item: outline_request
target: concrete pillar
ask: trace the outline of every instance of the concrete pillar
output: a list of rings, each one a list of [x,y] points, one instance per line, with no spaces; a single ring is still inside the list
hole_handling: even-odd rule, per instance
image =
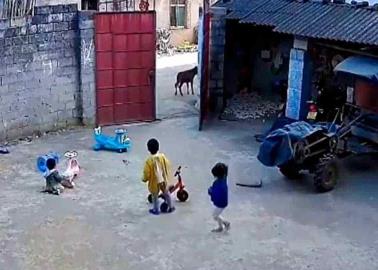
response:
[[[311,73],[308,56],[307,49],[307,43],[308,43],[306,39],[295,38],[294,43],[294,47],[295,48],[291,49],[290,56],[287,97],[286,112],[286,117],[297,120],[302,120],[306,118],[307,113],[308,109],[307,102],[311,95]]]
[[[210,109],[215,111],[222,100],[223,92],[224,52],[225,48],[225,34],[226,22],[225,18],[226,14],[226,8],[218,8],[212,7],[211,10],[212,18],[211,16],[210,45],[210,72],[209,81],[210,105]]]
[[[96,105],[95,72],[95,54],[94,31],[94,11],[78,11],[79,23],[79,40],[80,44],[79,48],[80,60],[80,74],[79,78],[81,100],[82,104],[80,104],[83,125],[94,126],[96,121]]]

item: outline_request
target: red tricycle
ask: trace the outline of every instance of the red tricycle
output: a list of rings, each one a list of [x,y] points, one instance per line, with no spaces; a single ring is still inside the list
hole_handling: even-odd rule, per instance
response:
[[[189,198],[189,194],[188,193],[185,189],[185,186],[183,181],[181,177],[181,166],[179,166],[174,175],[174,177],[177,177],[177,183],[174,185],[169,186],[168,189],[170,193],[174,193],[177,189],[177,191],[176,195],[178,200],[181,202],[185,202]],[[152,196],[150,193],[148,196],[148,200],[151,204],[152,202]],[[164,199],[163,195],[161,193],[158,197]]]

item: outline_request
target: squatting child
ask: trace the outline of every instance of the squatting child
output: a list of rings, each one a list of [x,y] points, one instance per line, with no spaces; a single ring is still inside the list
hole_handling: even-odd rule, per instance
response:
[[[67,179],[66,178],[59,174],[59,173],[56,168],[56,163],[55,159],[48,159],[46,163],[46,164],[48,171],[47,175],[45,176],[46,182],[45,192],[51,193],[57,195],[59,195],[64,189],[64,188],[61,183],[65,181]]]

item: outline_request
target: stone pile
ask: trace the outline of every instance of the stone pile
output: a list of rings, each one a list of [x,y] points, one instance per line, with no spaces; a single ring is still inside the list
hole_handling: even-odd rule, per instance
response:
[[[279,104],[271,101],[265,100],[260,96],[255,93],[248,94],[236,95],[231,99],[229,100],[226,108],[221,116],[222,119],[229,120],[247,120],[267,118],[271,117],[278,114],[279,109]]]

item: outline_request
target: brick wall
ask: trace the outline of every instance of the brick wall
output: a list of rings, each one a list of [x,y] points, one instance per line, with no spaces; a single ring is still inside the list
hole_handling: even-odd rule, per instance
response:
[[[82,76],[81,67],[86,67],[85,63],[92,63],[94,57],[93,52],[87,54],[83,63],[81,53],[88,50],[81,50],[81,30],[79,26],[78,19],[82,17],[82,13],[77,11],[77,5],[36,6],[33,17],[24,18],[17,26],[11,26],[9,21],[0,21],[0,140],[16,138],[37,132],[41,132],[66,127],[70,125],[79,124],[83,121],[84,108],[90,107],[87,103],[83,103],[83,92],[86,96],[92,91],[81,82],[81,78],[89,79]],[[86,114],[86,123],[94,123],[88,120],[95,116]],[[90,39],[89,34],[84,34],[87,43]],[[90,21],[92,17],[85,17],[84,21]],[[90,66],[84,74],[89,74]]]
[[[212,109],[215,110],[220,104],[221,97],[223,93],[223,84],[224,62],[225,38],[225,29],[226,25],[225,16],[225,9],[216,8],[212,8],[211,26],[210,39],[210,75],[209,88],[211,104]]]
[[[79,13],[79,25],[78,25],[80,33],[80,71],[79,75],[80,87],[79,89],[81,97],[81,101],[80,108],[82,109],[81,113],[83,124],[88,125],[94,125],[95,123],[96,104],[95,85],[95,64],[94,29],[93,16],[95,12],[91,11],[83,11]]]

